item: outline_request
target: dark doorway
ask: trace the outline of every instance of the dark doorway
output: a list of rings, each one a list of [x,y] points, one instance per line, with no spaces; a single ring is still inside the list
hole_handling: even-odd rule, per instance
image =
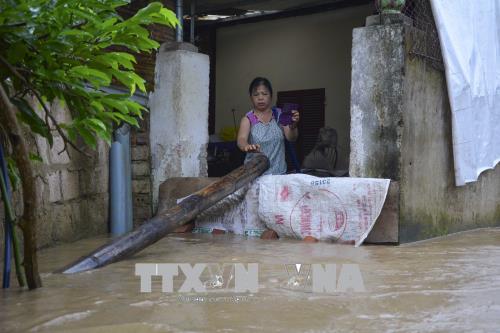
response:
[[[299,129],[299,137],[295,145],[298,159],[301,164],[305,156],[311,151],[315,144],[318,136],[319,129],[325,126],[325,88],[320,89],[315,89],[288,91],[282,91],[277,93],[277,103],[278,107],[282,107],[284,103],[295,103],[299,105],[300,116]],[[287,162],[289,171],[294,169],[287,155]]]

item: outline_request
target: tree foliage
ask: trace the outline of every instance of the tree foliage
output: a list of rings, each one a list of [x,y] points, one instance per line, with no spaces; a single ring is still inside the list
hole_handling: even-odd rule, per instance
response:
[[[113,123],[125,122],[138,127],[136,117],[140,117],[145,108],[128,98],[137,90],[146,91],[145,82],[134,70],[135,58],[132,53],[149,52],[158,48],[159,44],[150,38],[146,26],[153,23],[173,26],[176,22],[175,14],[156,2],[140,10],[131,18],[124,20],[116,13],[116,8],[129,2],[121,0],[46,0],[4,1],[0,14],[0,80],[9,92],[11,101],[19,109],[18,118],[29,126],[33,132],[47,138],[52,146],[51,129],[55,129],[69,143],[73,143],[79,134],[90,147],[96,147],[96,136],[110,142]],[[56,99],[62,101],[71,110],[73,118],[70,123],[57,123],[46,106]],[[117,81],[129,90],[129,94],[109,94],[101,89]],[[35,96],[44,110],[42,114],[37,113],[27,97]],[[116,51],[117,47],[124,51]]]
[[[64,140],[64,152],[69,144],[78,151],[77,138],[81,138],[89,146],[95,148],[98,137],[110,142],[113,126],[123,122],[138,126],[137,120],[146,109],[129,98],[137,89],[146,92],[145,81],[133,70],[136,59],[134,54],[153,51],[159,47],[158,43],[151,39],[147,26],[153,24],[176,26],[175,14],[155,1],[125,20],[115,11],[118,7],[128,4],[126,0],[0,0],[0,132],[5,132],[13,149],[12,161],[15,161],[22,186],[24,209],[19,225],[22,229],[24,242],[24,257],[23,262],[29,288],[41,287],[36,254],[36,226],[40,208],[38,202],[33,161],[39,159],[30,149],[26,135],[39,135],[47,139],[52,147],[54,131]],[[55,100],[63,104],[71,111],[71,120],[58,124],[50,106]],[[129,93],[111,94],[104,90],[113,83],[122,85]],[[20,126],[23,122],[29,129],[28,133]],[[9,163],[9,169],[14,170],[13,163]]]

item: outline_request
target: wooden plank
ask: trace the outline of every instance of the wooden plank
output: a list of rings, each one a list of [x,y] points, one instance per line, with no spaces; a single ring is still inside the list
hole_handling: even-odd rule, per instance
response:
[[[77,273],[101,267],[128,257],[158,241],[176,228],[189,222],[197,215],[258,177],[269,168],[269,160],[264,155],[260,154],[244,165],[206,187],[194,193],[177,205],[167,210],[162,211],[135,230],[108,243],[64,268],[59,271],[65,274]]]

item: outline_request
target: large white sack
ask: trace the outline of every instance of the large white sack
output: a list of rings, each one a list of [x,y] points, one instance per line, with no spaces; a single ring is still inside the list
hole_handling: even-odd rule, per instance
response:
[[[204,213],[197,217],[195,221],[195,228],[192,232],[199,233],[210,233],[215,229],[224,230],[228,232],[240,235],[253,236],[260,236],[265,229],[265,224],[258,218],[258,192],[259,188],[258,184],[259,178],[257,180],[241,189],[231,196],[216,204],[219,207],[214,207],[209,209]]]
[[[304,239],[307,235],[322,240],[352,242],[357,246],[361,244],[371,230],[384,204],[389,186],[390,180],[386,179],[356,178],[320,178],[303,174],[293,174],[280,176],[272,175],[261,177],[259,181],[259,215],[268,228],[275,230],[281,236]]]

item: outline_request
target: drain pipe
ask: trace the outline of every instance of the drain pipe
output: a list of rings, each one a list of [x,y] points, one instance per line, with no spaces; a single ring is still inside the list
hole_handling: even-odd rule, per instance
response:
[[[109,169],[110,175],[110,231],[113,236],[118,236],[127,232],[127,210],[126,199],[127,197],[125,189],[125,178],[124,151],[121,143],[116,141],[112,143],[110,150],[110,165]]]
[[[179,24],[176,28],[176,41],[178,42],[182,42],[183,40],[183,1],[181,0],[176,0],[176,15],[179,22]]]
[[[131,165],[130,142],[130,125],[124,124],[114,132],[114,141],[111,147],[110,154],[110,227],[112,236],[117,236],[130,231],[133,229],[133,218],[131,180]]]
[[[115,140],[121,143],[123,150],[124,155],[125,175],[125,189],[127,197],[126,196],[127,212],[127,224],[126,222],[127,231],[131,231],[133,228],[132,192],[131,185],[132,176],[131,167],[131,157],[130,138],[130,134],[131,128],[129,124],[124,124],[115,131]]]

